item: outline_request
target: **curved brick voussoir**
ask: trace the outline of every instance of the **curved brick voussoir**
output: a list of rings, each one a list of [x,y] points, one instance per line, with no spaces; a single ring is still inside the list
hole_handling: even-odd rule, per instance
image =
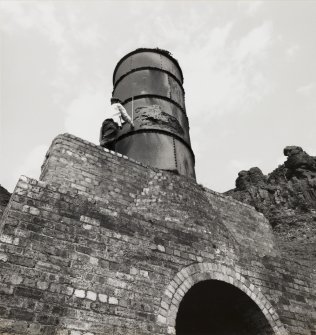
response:
[[[248,280],[238,272],[231,268],[221,265],[210,263],[196,263],[180,270],[168,285],[162,297],[157,319],[157,323],[161,326],[165,328],[168,334],[176,334],[175,324],[179,306],[186,293],[196,284],[202,281],[209,280],[216,280],[225,282],[234,286],[244,292],[260,309],[265,316],[276,335],[285,335],[289,334],[282,324],[276,311],[267,298]]]

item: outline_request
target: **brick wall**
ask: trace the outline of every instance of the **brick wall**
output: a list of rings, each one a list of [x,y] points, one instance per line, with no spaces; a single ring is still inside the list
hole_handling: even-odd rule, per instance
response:
[[[266,219],[250,207],[206,189],[189,179],[150,168],[65,133],[55,139],[47,155],[39,181],[22,176],[14,191],[1,223],[0,252],[1,279],[0,284],[0,334],[57,334],[61,335],[134,334],[174,334],[177,309],[185,293],[194,285],[203,280],[220,280],[235,286],[254,301],[273,329],[275,334],[314,334],[316,321],[314,273],[308,267],[281,259]]]

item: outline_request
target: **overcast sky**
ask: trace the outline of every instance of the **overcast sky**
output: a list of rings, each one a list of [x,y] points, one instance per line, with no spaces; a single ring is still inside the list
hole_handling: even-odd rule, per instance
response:
[[[157,47],[169,50],[183,69],[187,112],[190,123],[191,142],[196,158],[196,171],[198,183],[220,192],[233,188],[238,171],[258,166],[266,173],[270,172],[285,160],[282,149],[288,145],[299,145],[310,154],[316,155],[316,1],[282,1],[54,1],[21,1],[0,1],[0,64],[1,68],[0,93],[0,154],[0,183],[11,192],[21,174],[38,179],[44,156],[53,138],[60,133],[67,132],[98,144],[99,129],[105,115],[112,89],[112,74],[116,64],[123,55],[139,47]]]

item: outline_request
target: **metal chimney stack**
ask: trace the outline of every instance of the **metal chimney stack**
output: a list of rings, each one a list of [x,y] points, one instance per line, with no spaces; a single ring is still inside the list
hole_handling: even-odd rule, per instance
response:
[[[194,154],[191,148],[189,132],[189,126],[185,107],[182,71],[177,61],[166,51],[158,49],[145,49],[141,48],[129,53],[118,62],[113,75],[113,96],[121,99],[128,113],[133,119],[135,126],[133,130],[129,124],[125,124],[119,132],[115,150],[147,165],[160,169],[171,171],[194,178],[195,174],[194,166],[195,162]]]

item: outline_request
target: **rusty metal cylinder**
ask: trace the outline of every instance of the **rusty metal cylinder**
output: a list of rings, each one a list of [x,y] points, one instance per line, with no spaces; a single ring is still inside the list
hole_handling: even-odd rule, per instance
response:
[[[182,71],[177,61],[166,51],[158,49],[138,49],[123,57],[118,63],[113,73],[113,96],[120,99],[134,123],[134,129],[127,122],[119,132],[115,148],[116,151],[143,163],[160,169],[172,171],[184,175],[195,178],[194,166],[195,162],[194,154],[191,148],[189,132],[189,125],[185,106]]]

